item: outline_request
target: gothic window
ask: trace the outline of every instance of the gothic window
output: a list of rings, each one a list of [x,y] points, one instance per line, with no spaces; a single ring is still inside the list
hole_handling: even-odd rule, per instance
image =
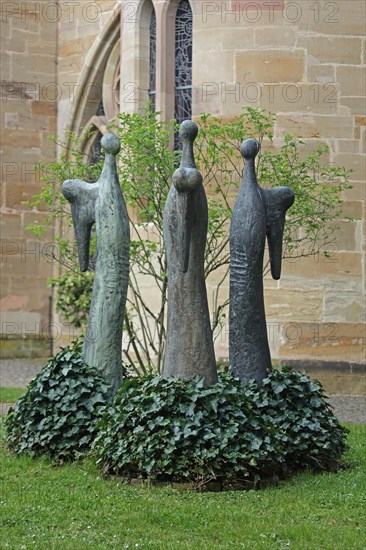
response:
[[[175,112],[174,117],[178,124],[187,119],[190,119],[192,115],[192,11],[188,0],[181,0],[178,6],[175,23]],[[178,136],[176,136],[175,143],[178,147]]]
[[[149,33],[150,39],[150,53],[149,76],[149,100],[151,103],[151,108],[154,112],[156,108],[156,51],[156,16],[154,8],[151,13]]]

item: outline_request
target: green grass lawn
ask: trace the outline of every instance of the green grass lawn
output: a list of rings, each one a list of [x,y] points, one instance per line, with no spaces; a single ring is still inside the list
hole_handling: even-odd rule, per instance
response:
[[[353,550],[366,548],[365,515],[366,493],[365,471],[366,467],[365,430],[362,426],[350,425],[349,441],[351,448],[347,458],[353,467],[335,474],[302,474],[275,487],[260,491],[217,493],[179,492],[170,488],[141,488],[127,487],[116,481],[103,480],[92,462],[55,467],[46,461],[12,457],[5,449],[1,448],[2,527],[0,548],[18,549],[68,549],[72,550],[113,548],[118,549],[227,549],[262,549],[291,548],[297,550]]]
[[[20,396],[24,394],[26,390],[25,388],[11,387],[4,387],[0,386],[0,402],[3,403],[14,403]]]

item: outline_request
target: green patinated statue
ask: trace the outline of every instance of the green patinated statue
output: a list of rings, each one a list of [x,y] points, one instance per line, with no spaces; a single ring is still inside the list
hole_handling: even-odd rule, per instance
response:
[[[110,133],[102,137],[102,146],[105,151],[105,159],[103,169],[99,180],[92,184],[77,180],[68,180],[63,183],[62,193],[71,204],[72,217],[78,249],[80,268],[82,272],[89,268],[89,247],[92,224],[96,224],[97,254],[92,300],[84,343],[83,354],[85,362],[94,367],[103,375],[110,387],[110,396],[113,396],[122,383],[122,361],[121,357],[122,337],[122,329],[125,310],[129,276],[129,256],[130,234],[128,216],[117,174],[116,157],[120,149],[119,139]]]

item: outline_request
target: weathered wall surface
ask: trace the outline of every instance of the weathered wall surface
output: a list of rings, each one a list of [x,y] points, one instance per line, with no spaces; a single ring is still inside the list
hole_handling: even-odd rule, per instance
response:
[[[266,278],[266,310],[273,357],[282,360],[292,359],[355,362],[365,362],[364,240],[365,162],[365,3],[360,1],[318,2],[295,2],[284,0],[276,2],[206,2],[196,7],[194,19],[194,113],[207,112],[229,119],[240,112],[243,105],[258,106],[276,113],[277,121],[274,130],[274,145],[280,145],[287,132],[305,141],[304,150],[309,152],[326,143],[330,149],[327,162],[355,170],[350,178],[353,188],[344,192],[343,215],[359,218],[353,222],[340,221],[341,230],[328,258],[320,256],[284,262],[282,278],[278,283]],[[218,355],[227,356],[227,338],[224,334],[218,345]]]
[[[193,11],[193,113],[197,116],[204,111],[230,119],[241,111],[243,105],[258,106],[277,113],[274,146],[281,145],[286,131],[303,139],[305,151],[311,151],[319,145],[327,144],[331,150],[326,161],[354,169],[351,189],[344,192],[343,216],[355,216],[359,220],[352,222],[340,221],[341,231],[330,258],[319,257],[284,263],[282,279],[279,283],[266,278],[266,301],[269,335],[273,356],[277,360],[365,362],[364,331],[365,327],[364,274],[365,139],[365,64],[366,60],[365,7],[363,0],[304,2],[298,0],[205,2],[198,0],[191,2]],[[78,131],[95,114],[98,100],[94,93],[105,82],[112,82],[111,74],[105,79],[109,59],[117,60],[119,52],[112,53],[119,31],[115,1],[101,0],[86,10],[85,3],[60,0],[61,16],[57,25],[51,23],[35,24],[29,16],[25,23],[13,15],[5,26],[4,70],[2,79],[11,82],[42,82],[57,81],[60,91],[57,127],[55,102],[6,97],[2,116],[7,143],[3,148],[10,163],[24,157],[30,163],[53,158],[55,148],[45,140],[46,135],[70,126]],[[125,11],[120,27],[122,49],[120,110],[133,111],[142,106],[138,100],[146,96],[146,60],[147,1],[142,12],[139,1],[127,3],[133,11]],[[46,319],[48,292],[45,288],[45,279],[50,270],[47,265],[29,260],[25,279],[19,254],[8,254],[5,267],[2,297],[5,311],[34,313]],[[30,196],[40,185],[13,174],[6,174],[8,182],[4,187],[2,208],[6,222],[7,239],[25,241],[24,227],[33,215],[18,203]],[[162,92],[156,104],[168,113],[171,102],[171,52],[167,54],[166,41],[172,25],[163,18],[169,16],[169,0],[154,0],[158,24],[158,84]],[[217,340],[217,356],[227,357],[227,331]],[[55,74],[56,26],[58,30],[57,48],[58,70]],[[208,296],[212,295],[215,279],[209,281]],[[85,89],[85,84],[97,82],[97,87]],[[145,295],[153,294],[144,282]],[[134,30],[141,23],[143,31]]]
[[[31,340],[30,353],[35,354],[37,347],[43,354],[48,352],[47,335],[50,290],[45,282],[52,273],[52,266],[44,261],[45,246],[52,241],[52,230],[48,235],[45,243],[41,243],[32,233],[26,231],[27,226],[41,220],[44,215],[44,205],[34,212],[22,204],[41,190],[40,174],[33,167],[40,161],[47,163],[55,158],[55,145],[47,138],[56,133],[57,93],[56,61],[57,57],[57,23],[53,22],[55,13],[51,8],[46,15],[41,13],[47,2],[24,3],[8,2],[1,6],[1,157],[1,298],[0,302],[2,343],[1,348],[6,354],[18,353],[20,347],[16,341]]]

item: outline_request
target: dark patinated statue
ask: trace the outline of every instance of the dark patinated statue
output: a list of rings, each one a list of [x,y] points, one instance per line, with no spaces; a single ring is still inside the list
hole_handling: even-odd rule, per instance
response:
[[[233,212],[230,239],[230,302],[229,325],[229,348],[230,366],[235,375],[239,377],[244,384],[254,379],[259,385],[272,367],[267,334],[263,292],[263,261],[266,236],[268,241],[272,278],[279,279],[281,274],[282,244],[286,210],[294,203],[294,193],[289,187],[277,187],[269,190],[263,189],[258,185],[255,169],[255,158],[259,151],[259,143],[254,139],[248,139],[241,145],[241,153],[245,160],[244,175]]]
[[[105,151],[105,160],[101,175],[97,183],[91,184],[78,180],[68,180],[63,183],[62,192],[71,205],[72,216],[79,256],[80,269],[85,272],[89,266],[89,253],[90,237],[92,225],[96,223],[97,255],[92,300],[84,343],[83,354],[86,363],[96,368],[103,375],[110,387],[110,393],[112,397],[122,383],[122,363],[121,356],[122,330],[129,276],[129,252],[130,236],[128,216],[118,178],[115,158],[121,148],[118,138],[110,133],[102,137],[102,146]]]
[[[198,375],[204,377],[206,386],[215,383],[217,379],[213,341],[210,323],[204,272],[204,256],[206,243],[208,219],[207,201],[202,182],[202,177],[195,164],[193,153],[193,143],[197,135],[198,127],[194,122],[188,120],[183,122],[180,128],[180,135],[183,145],[182,159],[180,166],[173,175],[173,183],[168,196],[164,212],[164,238],[168,268],[168,317],[166,350],[163,371],[163,377],[175,376],[188,379]]]

